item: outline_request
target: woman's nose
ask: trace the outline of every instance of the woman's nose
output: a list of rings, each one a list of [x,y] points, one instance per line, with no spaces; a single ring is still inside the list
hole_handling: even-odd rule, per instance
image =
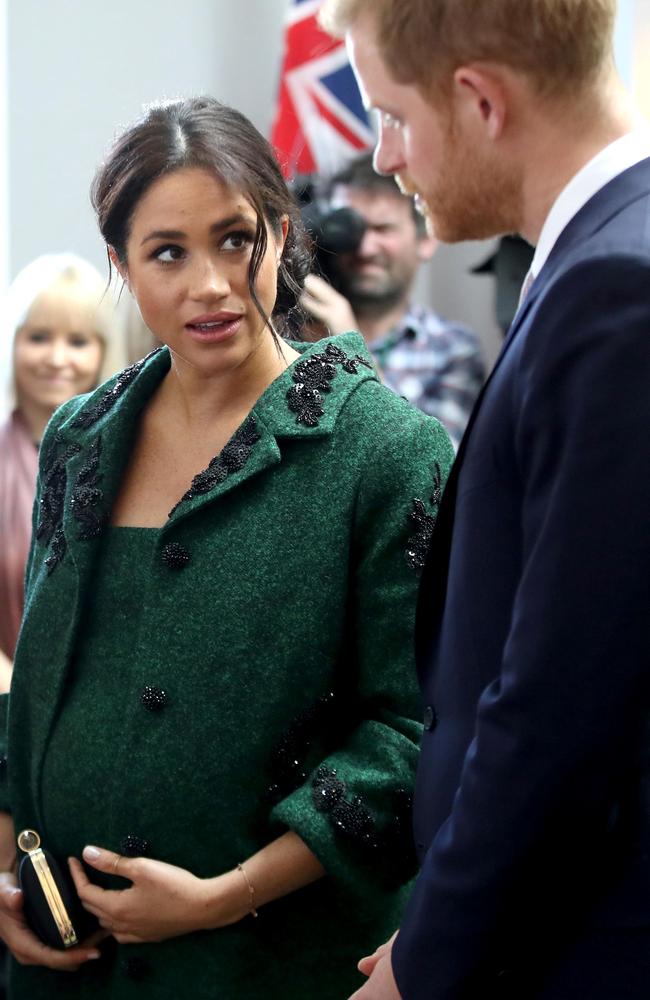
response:
[[[223,267],[215,260],[208,259],[197,261],[192,271],[190,290],[190,297],[199,300],[214,298],[222,298],[230,293],[230,283]]]
[[[51,366],[57,368],[65,367],[69,359],[69,349],[65,339],[61,337],[53,337],[49,342],[46,357],[47,363]]]

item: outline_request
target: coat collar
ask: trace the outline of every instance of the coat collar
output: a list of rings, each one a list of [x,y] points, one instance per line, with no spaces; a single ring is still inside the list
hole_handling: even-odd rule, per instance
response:
[[[282,438],[318,438],[331,434],[347,399],[363,381],[377,378],[371,357],[360,334],[350,333],[308,344],[291,343],[301,355],[267,388],[226,446],[194,479],[171,513],[165,529],[191,514],[282,459]],[[170,354],[162,347],[105,384],[72,409],[57,431],[49,465],[58,463],[58,500],[62,502],[58,549],[50,552],[55,568],[58,556],[69,552],[78,567],[93,554],[94,542],[107,522],[137,430],[139,415],[170,368]],[[44,481],[48,476],[46,455]]]

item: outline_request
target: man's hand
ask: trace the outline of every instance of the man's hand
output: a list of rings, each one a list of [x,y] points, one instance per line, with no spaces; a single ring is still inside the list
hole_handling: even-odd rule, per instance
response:
[[[348,1000],[402,1000],[394,978],[391,961],[392,946],[396,936],[397,931],[390,940],[378,948],[373,955],[363,958],[359,963],[359,970],[369,977],[368,982],[351,996]]]
[[[333,288],[328,282],[314,274],[309,274],[305,281],[305,287],[300,299],[301,304],[308,313],[322,323],[329,331],[330,336],[358,329],[358,325],[348,300]]]

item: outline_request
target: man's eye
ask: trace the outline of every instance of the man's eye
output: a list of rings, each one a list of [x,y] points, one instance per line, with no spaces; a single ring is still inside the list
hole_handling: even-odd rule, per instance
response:
[[[393,115],[387,112],[380,112],[379,114],[381,126],[386,129],[398,129],[402,127],[402,122]]]

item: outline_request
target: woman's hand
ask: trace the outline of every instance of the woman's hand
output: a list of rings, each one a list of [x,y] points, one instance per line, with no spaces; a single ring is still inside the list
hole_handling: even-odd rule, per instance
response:
[[[60,971],[76,971],[84,962],[101,957],[100,953],[95,946],[97,942],[107,935],[99,931],[83,943],[64,951],[51,948],[41,942],[28,927],[24,919],[23,906],[23,894],[17,887],[15,875],[4,871],[0,876],[0,935],[16,960],[23,965],[37,965]]]
[[[235,871],[210,879],[200,879],[184,869],[149,858],[128,858],[110,851],[90,846],[84,849],[83,858],[88,865],[106,874],[119,876],[130,881],[133,885],[123,890],[105,890],[91,883],[79,861],[73,858],[69,859],[69,866],[79,896],[85,908],[97,917],[101,927],[114,936],[119,943],[156,942],[195,931],[225,926],[244,917],[250,908],[247,888],[239,872]]]

